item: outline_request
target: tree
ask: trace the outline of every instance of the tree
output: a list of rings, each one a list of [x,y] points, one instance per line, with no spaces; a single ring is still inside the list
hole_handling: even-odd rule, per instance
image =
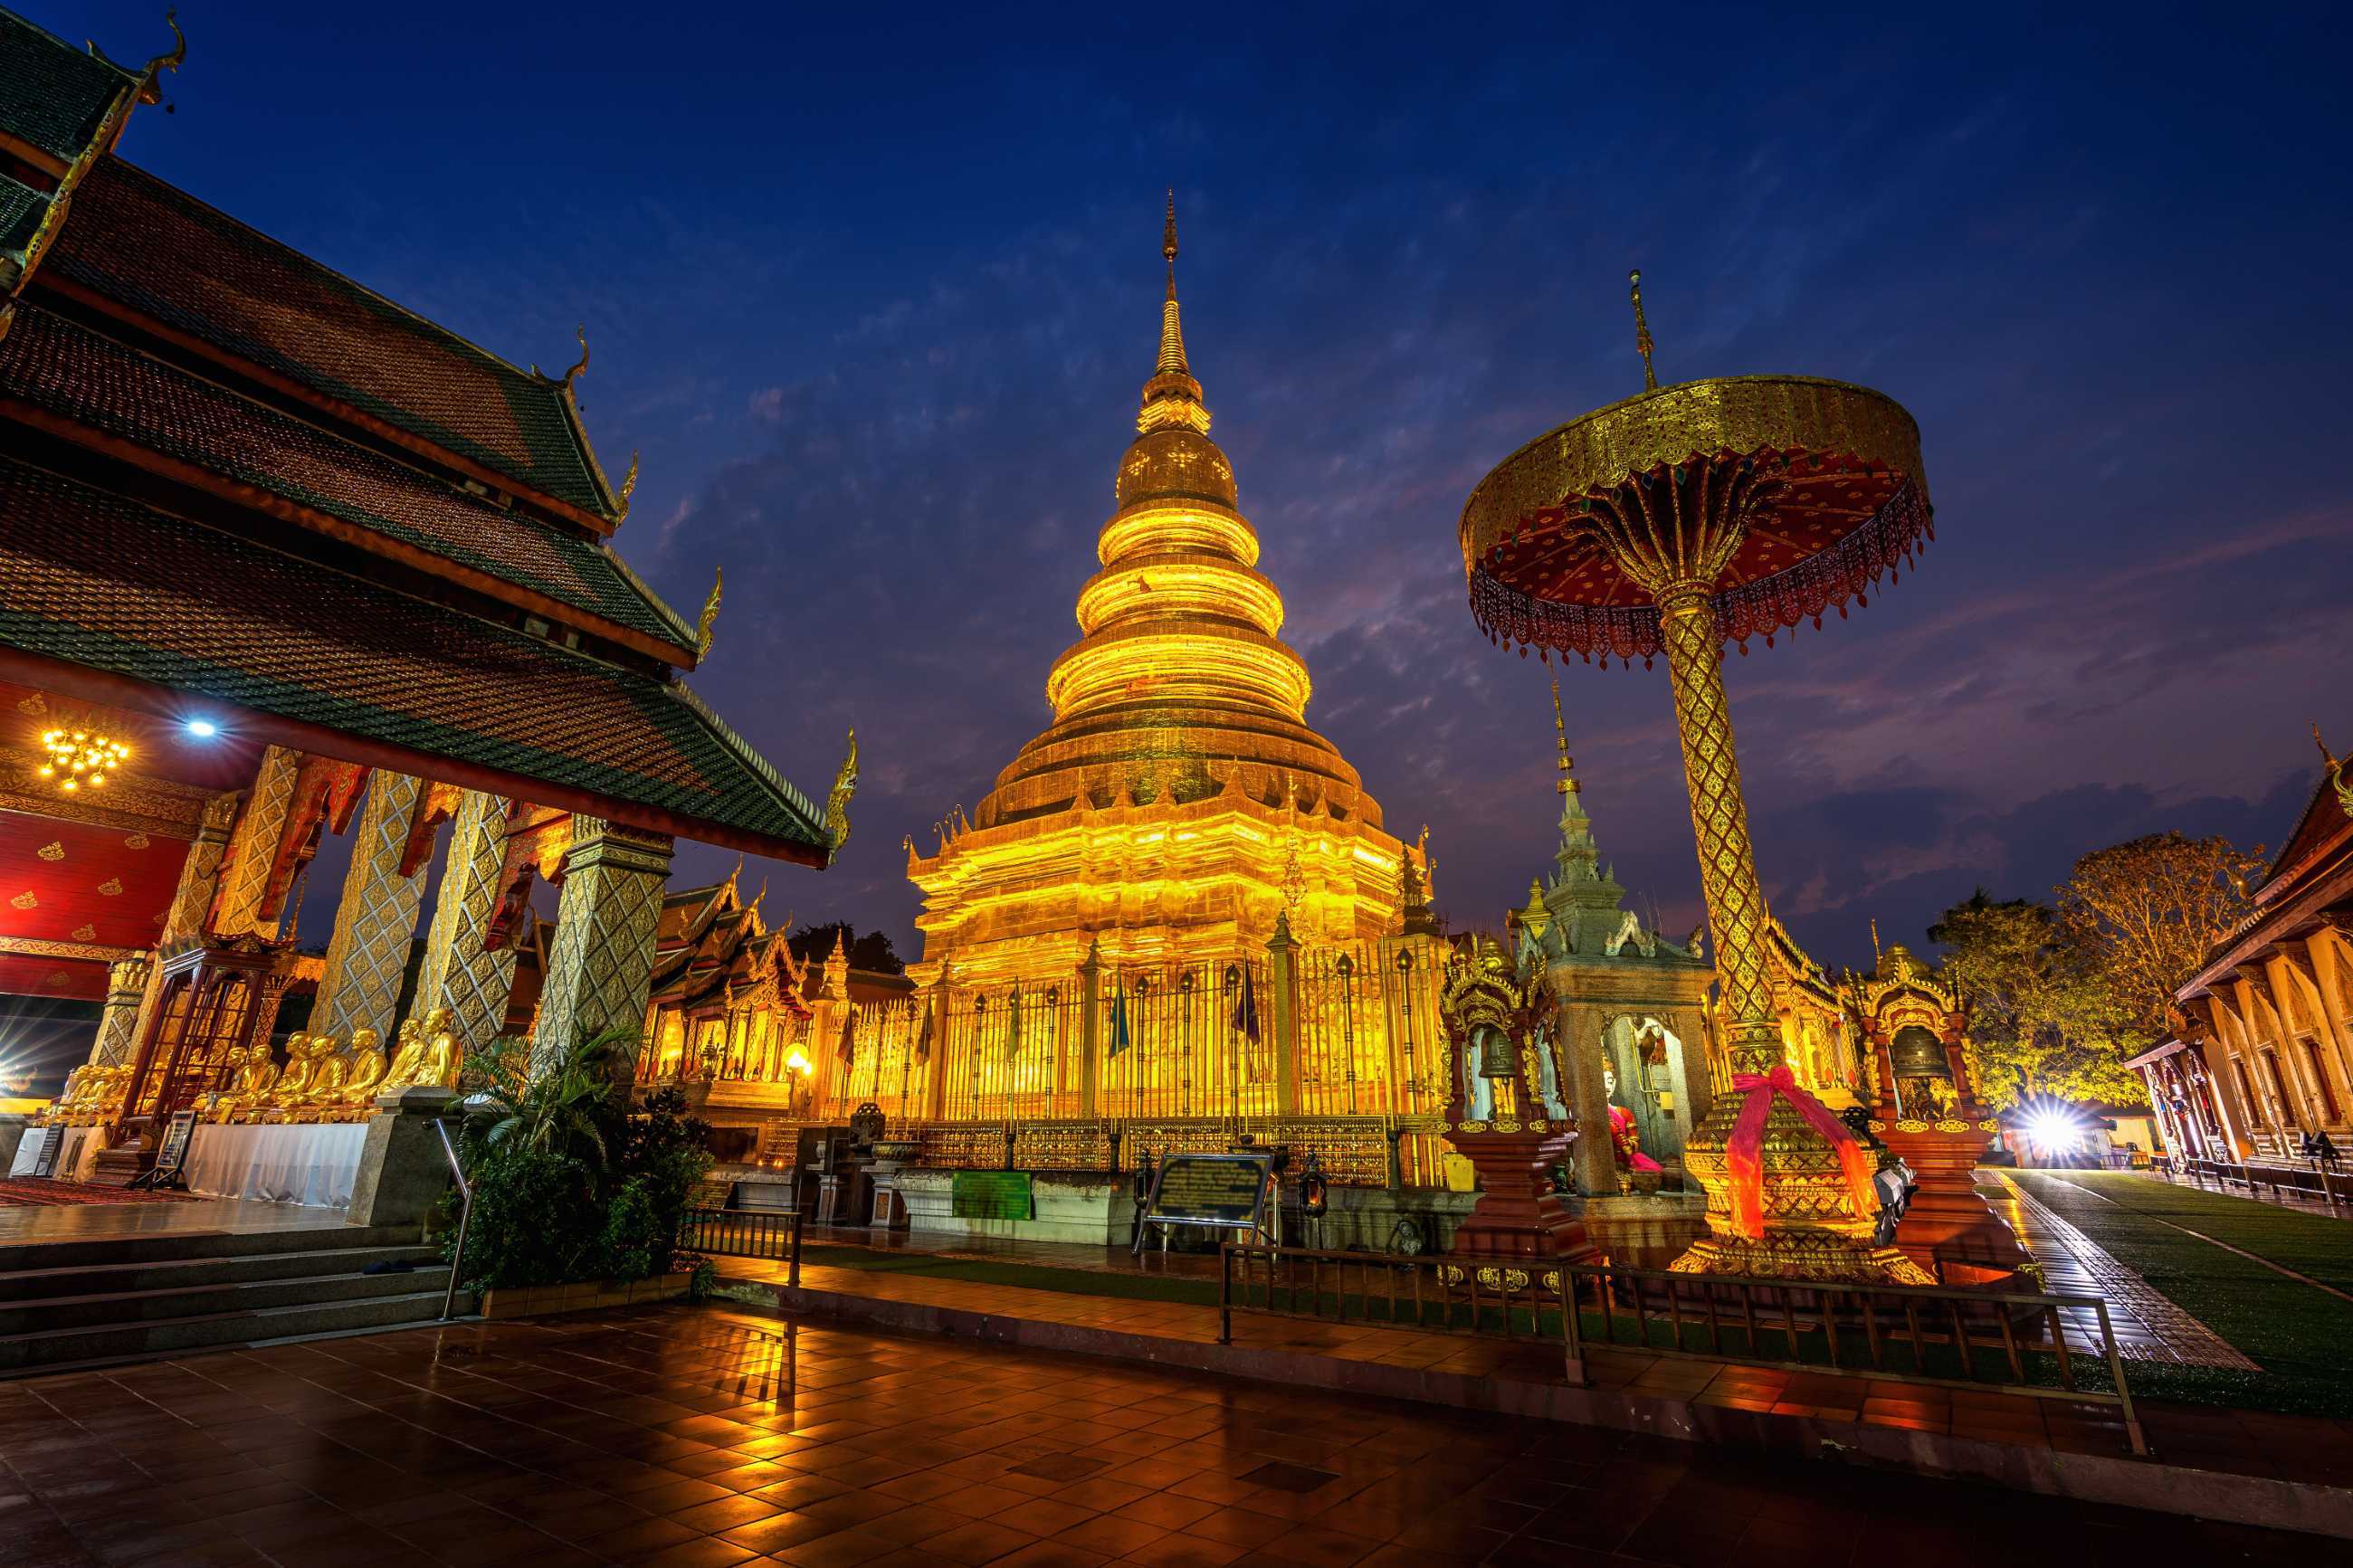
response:
[[[2251,907],[2246,886],[2263,871],[2262,849],[2244,854],[2220,836],[2196,839],[2168,832],[2133,839],[2082,857],[2057,892],[2059,918],[2066,938],[2105,974],[2138,1040],[2152,1045],[2174,1031],[2174,994],[2200,970],[2211,947]]]
[[[1997,1108],[2009,1109],[2037,1094],[2051,1094],[2078,1101],[2128,1105],[2145,1104],[2145,1089],[2137,1074],[2122,1066],[2128,1054],[2127,1018],[2112,989],[2047,905],[2024,900],[1996,901],[1981,888],[1966,902],[1948,909],[1927,934],[1949,951],[1944,972],[1969,1005],[1980,1096]]]
[[[831,956],[839,941],[847,946],[849,967],[865,972],[896,974],[904,973],[904,967],[887,931],[872,931],[860,937],[848,921],[839,921],[805,926],[786,938],[789,950],[797,962],[822,961]]]

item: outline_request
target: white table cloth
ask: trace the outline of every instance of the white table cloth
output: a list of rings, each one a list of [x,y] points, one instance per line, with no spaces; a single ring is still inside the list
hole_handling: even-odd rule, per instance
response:
[[[367,1126],[364,1122],[311,1124],[199,1124],[195,1131],[185,1171],[190,1191],[205,1194],[337,1209],[349,1208]]]

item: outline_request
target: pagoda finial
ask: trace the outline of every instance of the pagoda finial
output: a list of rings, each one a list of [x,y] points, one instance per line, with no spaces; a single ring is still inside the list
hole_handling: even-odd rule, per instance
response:
[[[1551,696],[1556,726],[1556,770],[1559,775],[1556,786],[1556,793],[1566,795],[1581,792],[1581,784],[1573,774],[1573,761],[1566,742],[1565,725],[1557,679],[1556,675],[1551,680]]]
[[[2316,720],[2311,726],[2312,736],[2323,760],[2324,765],[2333,773],[2342,766],[2338,759],[2333,755],[2326,743]]]
[[[1174,269],[1178,246],[1173,187],[1168,192],[1164,233],[1163,253],[1166,267],[1166,288],[1164,308],[1161,342],[1156,367],[1156,374],[1189,374],[1181,331]]]
[[[1641,273],[1638,268],[1630,272],[1630,295],[1637,332],[1637,350],[1643,362],[1646,392],[1657,390],[1658,384],[1652,364],[1654,343],[1647,323],[1641,291]]]

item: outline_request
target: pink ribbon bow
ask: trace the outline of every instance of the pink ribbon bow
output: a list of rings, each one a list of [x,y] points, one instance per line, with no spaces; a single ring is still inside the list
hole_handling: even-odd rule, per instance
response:
[[[1788,1100],[1802,1119],[1837,1150],[1860,1214],[1868,1216],[1875,1207],[1871,1198],[1872,1161],[1855,1134],[1818,1099],[1798,1085],[1786,1061],[1766,1075],[1736,1074],[1732,1081],[1735,1091],[1746,1097],[1726,1147],[1732,1225],[1736,1233],[1754,1240],[1763,1236],[1763,1191],[1761,1145],[1775,1095]]]

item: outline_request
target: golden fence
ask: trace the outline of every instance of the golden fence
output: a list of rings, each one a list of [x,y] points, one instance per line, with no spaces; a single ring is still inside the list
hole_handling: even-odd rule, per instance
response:
[[[1009,1130],[1018,1169],[1103,1169],[1162,1152],[1223,1150],[1240,1133],[1316,1154],[1332,1179],[1353,1184],[1440,1184],[1439,1125],[1449,1094],[1447,1053],[1438,1007],[1447,947],[1439,938],[1414,935],[1306,949],[1283,942],[1216,961],[1092,965],[986,987],[950,983],[880,1003],[818,1002],[815,1016],[718,1026],[719,1050],[648,1054],[640,1076],[681,1071],[796,1088],[796,1110],[809,1121],[839,1125],[865,1105],[881,1110],[892,1137],[919,1141],[928,1165],[1003,1167]],[[761,1042],[765,1048],[732,1048],[735,1039]]]

